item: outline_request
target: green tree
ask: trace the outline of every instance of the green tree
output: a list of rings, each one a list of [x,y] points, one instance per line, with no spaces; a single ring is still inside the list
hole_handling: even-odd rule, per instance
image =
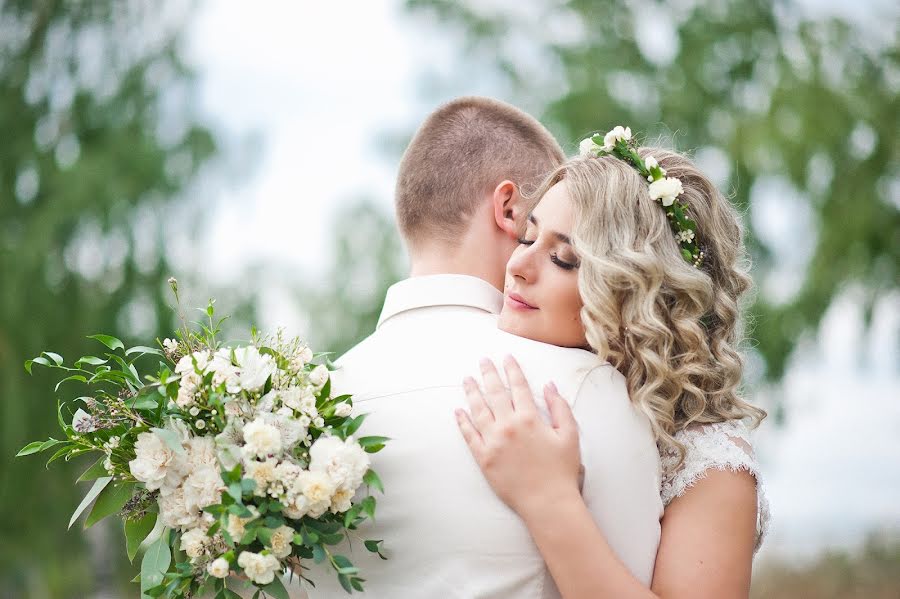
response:
[[[748,216],[749,241],[760,291],[751,310],[754,344],[766,362],[768,379],[779,380],[799,335],[814,332],[835,295],[850,284],[863,288],[868,314],[879,299],[896,290],[900,279],[900,216],[898,210],[900,163],[898,92],[900,88],[900,48],[897,44],[898,12],[888,10],[881,20],[889,42],[838,19],[808,20],[794,1],[724,0],[681,3],[576,0],[521,3],[502,13],[485,9],[483,3],[442,0],[407,0],[408,11],[460,36],[468,64],[458,70],[470,81],[485,73],[500,79],[509,96],[536,112],[571,150],[587,133],[627,123],[653,143],[658,137],[682,150],[694,151],[702,166],[711,165],[721,187]],[[788,242],[774,240],[764,214],[773,200],[786,223],[775,223],[787,233]]]
[[[23,369],[23,360],[51,348],[71,359],[95,349],[84,335],[104,331],[141,343],[174,328],[165,281],[171,272],[162,253],[164,210],[217,150],[213,137],[187,108],[193,77],[179,56],[179,32],[191,8],[186,3],[93,1],[9,0],[0,3],[0,272],[0,388],[2,392],[0,488],[0,595],[20,597],[81,597],[98,584],[127,575],[128,569],[92,564],[78,525],[66,534],[67,519],[84,491],[72,484],[84,464],[52,465],[48,472],[36,461],[10,459],[27,440],[45,438],[54,431],[56,406],[51,376],[41,371],[29,379]]]

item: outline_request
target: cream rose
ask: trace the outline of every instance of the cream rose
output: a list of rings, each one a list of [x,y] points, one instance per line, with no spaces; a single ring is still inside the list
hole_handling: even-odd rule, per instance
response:
[[[680,179],[670,177],[664,179],[658,180],[651,183],[649,187],[649,191],[651,199],[661,201],[662,205],[667,207],[672,205],[677,197],[684,191]]]
[[[181,548],[193,561],[203,556],[208,545],[209,538],[204,530],[199,528],[194,528],[186,532],[181,535]]]
[[[230,567],[229,563],[225,558],[219,557],[208,564],[207,570],[210,575],[216,578],[225,578],[229,575]]]
[[[272,533],[270,544],[270,548],[273,554],[278,558],[282,559],[291,554],[292,550],[291,544],[295,533],[294,529],[287,526],[281,526]]]
[[[129,469],[134,477],[145,484],[146,488],[151,491],[160,489],[164,484],[174,486],[180,481],[166,481],[169,468],[176,465],[177,459],[175,451],[167,445],[159,435],[152,431],[140,433],[135,444],[135,459],[129,462]]]
[[[269,584],[273,581],[276,571],[281,568],[280,563],[276,557],[269,554],[265,555],[245,551],[240,554],[238,558],[238,565],[243,569],[246,576],[255,583],[261,585]]]

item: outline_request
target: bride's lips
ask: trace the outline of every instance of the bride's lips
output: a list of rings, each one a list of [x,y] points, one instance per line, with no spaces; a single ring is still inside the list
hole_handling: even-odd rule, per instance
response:
[[[516,293],[510,293],[505,296],[505,302],[508,307],[519,310],[536,310],[537,308],[529,304],[526,300]]]

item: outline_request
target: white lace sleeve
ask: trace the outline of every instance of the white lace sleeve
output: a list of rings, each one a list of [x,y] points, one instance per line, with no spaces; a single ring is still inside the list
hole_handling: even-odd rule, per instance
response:
[[[682,495],[695,483],[706,476],[709,470],[747,471],[754,476],[757,482],[757,536],[756,549],[760,547],[769,525],[770,511],[759,470],[759,466],[749,440],[749,431],[746,425],[739,420],[719,423],[691,426],[675,434],[675,438],[686,447],[685,461],[678,466],[678,454],[674,449],[666,448],[661,453],[662,479],[661,494],[664,505],[668,505],[673,499]]]

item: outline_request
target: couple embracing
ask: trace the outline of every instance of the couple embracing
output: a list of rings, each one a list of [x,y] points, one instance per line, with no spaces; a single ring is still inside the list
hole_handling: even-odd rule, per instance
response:
[[[742,361],[738,351],[741,299],[750,286],[741,229],[735,209],[687,157],[665,149],[639,147],[622,127],[582,142],[582,155],[567,160],[558,143],[538,121],[510,105],[476,97],[454,100],[433,112],[416,133],[401,162],[396,188],[396,218],[410,256],[411,276],[389,288],[376,331],[342,357],[332,378],[337,391],[353,393],[356,407],[369,415],[363,427],[391,437],[389,448],[372,459],[387,491],[379,503],[377,521],[365,524],[360,538],[385,539],[386,562],[354,545],[351,558],[366,574],[366,596],[383,599],[747,597],[753,558],[769,516],[747,430],[766,415],[741,398]],[[343,595],[332,576],[320,576],[311,598]]]

